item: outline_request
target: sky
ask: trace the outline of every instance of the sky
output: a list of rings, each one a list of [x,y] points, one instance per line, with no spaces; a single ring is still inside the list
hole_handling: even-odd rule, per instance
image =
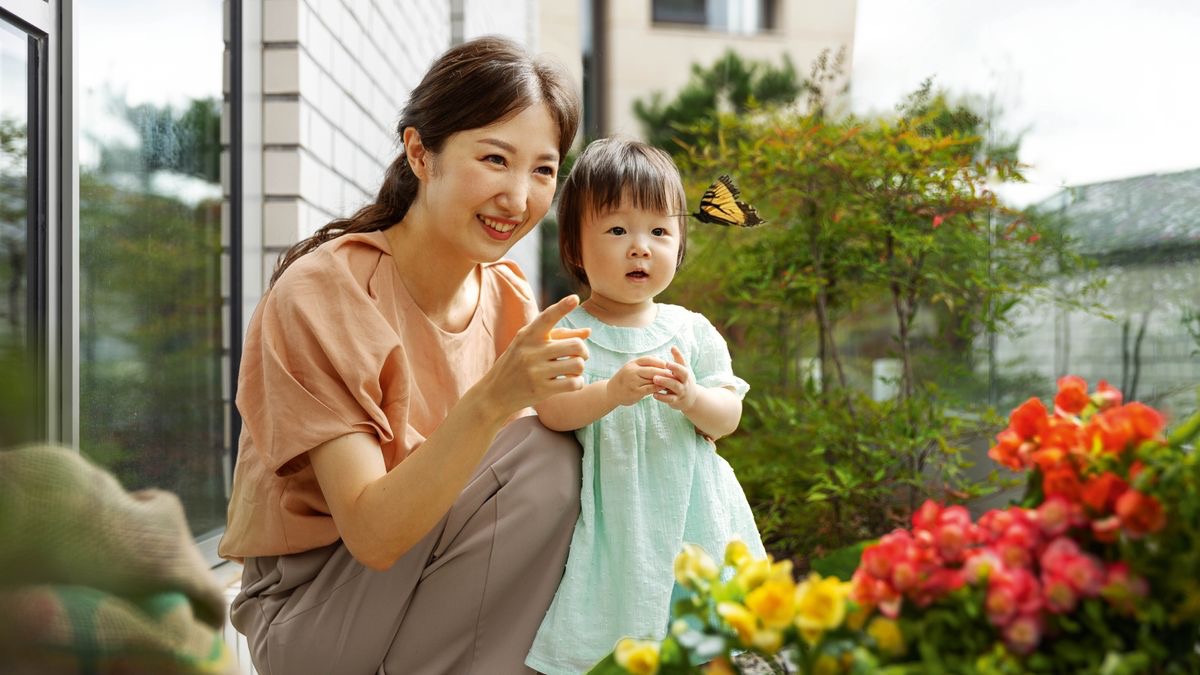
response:
[[[969,95],[998,111],[994,127],[1008,137],[1021,136],[1021,156],[1029,184],[998,189],[1002,196],[1019,207],[1046,198],[1062,187],[1200,167],[1200,0],[858,0],[851,92],[852,108],[856,113],[888,112],[927,77],[953,96]]]

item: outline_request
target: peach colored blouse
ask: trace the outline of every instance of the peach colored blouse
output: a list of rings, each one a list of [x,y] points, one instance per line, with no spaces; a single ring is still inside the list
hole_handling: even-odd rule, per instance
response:
[[[307,450],[353,431],[378,435],[386,467],[390,470],[416,449],[435,430],[461,396],[487,372],[518,331],[538,312],[529,286],[516,264],[506,261],[480,266],[481,288],[479,304],[467,328],[451,334],[434,325],[415,304],[398,276],[387,240],[382,232],[342,235],[296,261],[259,303],[247,332],[236,400],[243,422],[226,531],[218,548],[221,556],[229,558],[297,553],[332,543],[340,538],[307,456]]]

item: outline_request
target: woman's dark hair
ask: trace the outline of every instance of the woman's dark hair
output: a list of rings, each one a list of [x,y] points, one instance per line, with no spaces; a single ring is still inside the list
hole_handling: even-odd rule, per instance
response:
[[[560,190],[557,212],[560,255],[565,271],[582,285],[589,286],[582,262],[581,232],[585,215],[596,215],[621,207],[623,202],[632,207],[675,216],[679,224],[680,242],[676,265],[681,265],[685,255],[687,215],[686,197],[678,169],[669,155],[660,149],[638,141],[619,138],[607,138],[591,142],[578,157]]]
[[[562,68],[548,61],[530,56],[519,44],[505,38],[482,37],[451,48],[436,61],[412,92],[396,129],[402,142],[405,129],[413,127],[419,135],[423,146],[435,154],[441,151],[447,139],[456,132],[484,127],[504,120],[533,105],[544,103],[558,126],[560,166],[572,143],[579,123],[580,103],[572,84]],[[270,282],[274,284],[290,264],[323,243],[345,234],[382,230],[402,220],[415,198],[419,182],[411,169],[405,152],[401,151],[388,168],[375,200],[350,217],[333,220],[306,239],[293,246],[280,257]]]

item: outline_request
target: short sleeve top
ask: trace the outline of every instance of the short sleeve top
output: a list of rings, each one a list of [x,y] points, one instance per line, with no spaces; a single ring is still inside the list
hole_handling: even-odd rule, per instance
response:
[[[332,543],[340,538],[306,453],[325,442],[357,431],[377,435],[386,468],[391,469],[422,445],[466,391],[488,371],[519,330],[538,313],[531,289],[518,267],[508,260],[479,266],[480,294],[477,309],[465,330],[451,334],[429,320],[405,290],[383,232],[344,234],[297,260],[260,302],[248,326],[236,400],[243,422],[226,531],[218,551],[228,558],[296,553]]]

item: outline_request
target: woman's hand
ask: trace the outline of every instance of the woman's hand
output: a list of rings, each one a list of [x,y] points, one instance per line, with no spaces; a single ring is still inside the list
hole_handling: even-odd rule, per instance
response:
[[[583,385],[584,362],[589,357],[585,339],[590,333],[590,329],[570,329],[554,328],[555,324],[579,304],[578,296],[570,295],[547,308],[517,333],[508,347],[481,381],[488,402],[502,412],[504,419],[523,408],[531,406],[555,394],[580,390]]]
[[[645,397],[655,393],[658,388],[655,384],[655,377],[670,377],[672,373],[665,362],[657,358],[645,356],[629,361],[607,381],[606,394],[613,407],[633,405]]]
[[[672,346],[671,351],[674,363],[665,363],[665,367],[670,371],[666,374],[655,377],[653,381],[655,388],[654,398],[666,404],[670,407],[686,414],[694,405],[698,397],[701,386],[697,383],[691,370],[678,347]]]

